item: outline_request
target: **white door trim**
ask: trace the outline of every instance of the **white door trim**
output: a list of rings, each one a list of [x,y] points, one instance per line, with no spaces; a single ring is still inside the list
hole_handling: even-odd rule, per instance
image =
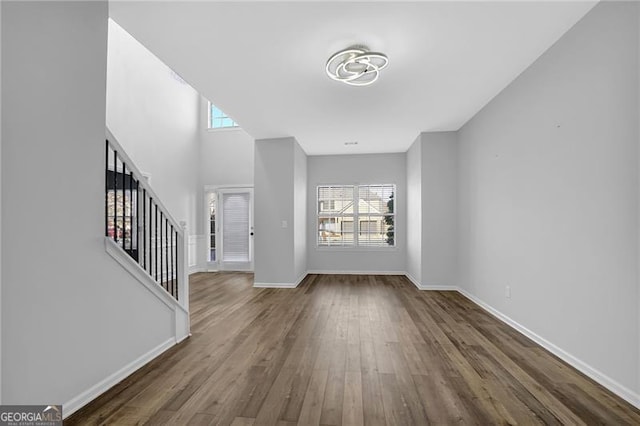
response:
[[[248,265],[244,263],[233,263],[227,262],[226,264],[221,261],[223,255],[222,232],[222,227],[223,223],[221,205],[222,199],[221,194],[226,193],[235,193],[248,192],[250,199],[249,214],[250,232],[253,232],[254,222],[254,215],[253,208],[254,202],[253,185],[249,184],[241,184],[237,185],[204,185],[204,217],[206,237],[206,248],[207,270],[212,271],[239,271],[252,272],[254,269],[254,244],[252,235],[249,242],[250,256],[250,261]],[[213,262],[209,261],[210,244],[209,205],[209,198],[212,193],[217,197],[216,208],[216,261]]]

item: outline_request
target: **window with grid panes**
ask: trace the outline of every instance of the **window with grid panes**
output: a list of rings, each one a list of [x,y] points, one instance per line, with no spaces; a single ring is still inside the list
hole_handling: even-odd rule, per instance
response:
[[[238,127],[238,124],[221,110],[211,103],[209,101],[209,128],[212,129],[227,128],[231,128]]]
[[[380,184],[378,185],[330,185],[317,187],[317,246],[322,247],[395,247],[395,197],[396,189],[394,184]]]

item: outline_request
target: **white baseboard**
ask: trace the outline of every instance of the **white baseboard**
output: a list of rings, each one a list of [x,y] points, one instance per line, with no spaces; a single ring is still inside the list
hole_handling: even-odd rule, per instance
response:
[[[308,272],[303,272],[295,283],[295,287],[296,287],[305,279],[308,274]]]
[[[293,288],[297,287],[297,283],[266,283],[254,282],[253,287],[258,288]]]
[[[407,275],[403,272],[387,271],[339,271],[317,270],[309,270],[301,275],[294,283],[272,283],[254,282],[253,287],[258,288],[296,288],[309,274],[330,275],[403,275]]]
[[[209,270],[205,267],[200,267],[194,266],[196,267],[189,267],[189,275],[196,273],[205,272],[209,272]]]
[[[490,314],[519,332],[558,357],[620,397],[636,407],[640,409],[640,395],[629,389],[598,370],[537,334],[468,292],[461,288],[457,288],[458,292],[486,311]]]
[[[172,337],[153,349],[104,379],[80,394],[69,401],[63,404],[63,413],[65,419],[87,404],[114,386],[164,352],[176,344],[175,338]]]
[[[434,291],[457,291],[459,290],[457,286],[446,285],[434,284],[423,284],[409,274],[405,272],[404,274],[419,290]]]
[[[309,274],[334,275],[406,275],[405,271],[355,271],[351,270],[347,271],[331,270],[310,270],[306,272]]]
[[[295,288],[305,279],[309,272],[303,272],[300,276],[294,283],[266,283],[254,282],[253,287],[258,288]]]
[[[490,314],[532,340],[542,347],[558,357],[634,406],[640,409],[640,395],[629,389],[593,367],[540,336],[511,318],[479,299],[460,287],[454,286],[448,286],[423,284],[406,272],[406,277],[420,290],[457,291]]]
[[[183,336],[176,338],[175,343],[177,344],[181,343],[192,336],[192,334],[190,333]]]
[[[420,290],[429,291],[458,291],[458,288],[454,286],[440,285],[439,285],[424,284],[419,287]]]
[[[409,281],[413,283],[418,289],[422,290],[422,288],[421,283],[410,274],[409,273],[405,273],[405,275]]]

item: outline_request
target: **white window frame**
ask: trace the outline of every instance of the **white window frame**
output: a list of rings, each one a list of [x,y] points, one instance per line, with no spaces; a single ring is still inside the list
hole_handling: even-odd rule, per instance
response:
[[[207,235],[207,263],[210,265],[217,265],[219,260],[219,244],[218,240],[219,228],[219,214],[218,191],[213,191],[207,192],[205,189],[205,207],[206,211],[205,218],[205,229],[208,230]],[[215,229],[211,229],[210,210],[210,205],[212,198],[215,205]],[[215,258],[211,260],[211,251],[215,248]],[[213,234],[214,240],[214,246],[211,245],[211,238]]]
[[[324,184],[316,186],[316,208],[316,218],[313,226],[316,237],[316,248],[320,250],[380,250],[396,250],[398,244],[397,235],[397,204],[397,185],[392,183],[376,184]],[[369,245],[360,243],[360,221],[367,220],[373,216],[387,216],[392,214],[394,225],[394,241],[393,245]],[[360,187],[374,187],[376,186],[391,186],[393,195],[393,212],[388,214],[376,214],[364,213],[361,215],[359,211]],[[320,219],[329,217],[346,217],[353,218],[353,244],[340,244],[332,245],[321,242],[318,226]],[[320,188],[330,188],[328,187],[341,188],[353,188],[353,214],[321,214],[320,209]]]
[[[207,101],[207,122],[208,130],[213,131],[226,130],[230,130],[241,129],[237,122],[223,111],[217,108],[222,112],[224,116],[223,118],[227,118],[234,122],[232,126],[213,127],[212,106],[216,106],[209,101]]]

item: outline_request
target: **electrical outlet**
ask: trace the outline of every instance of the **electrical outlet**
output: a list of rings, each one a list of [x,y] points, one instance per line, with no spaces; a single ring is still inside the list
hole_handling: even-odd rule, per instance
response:
[[[509,285],[508,284],[505,288],[505,295],[507,299],[510,299],[511,297],[511,289]]]

